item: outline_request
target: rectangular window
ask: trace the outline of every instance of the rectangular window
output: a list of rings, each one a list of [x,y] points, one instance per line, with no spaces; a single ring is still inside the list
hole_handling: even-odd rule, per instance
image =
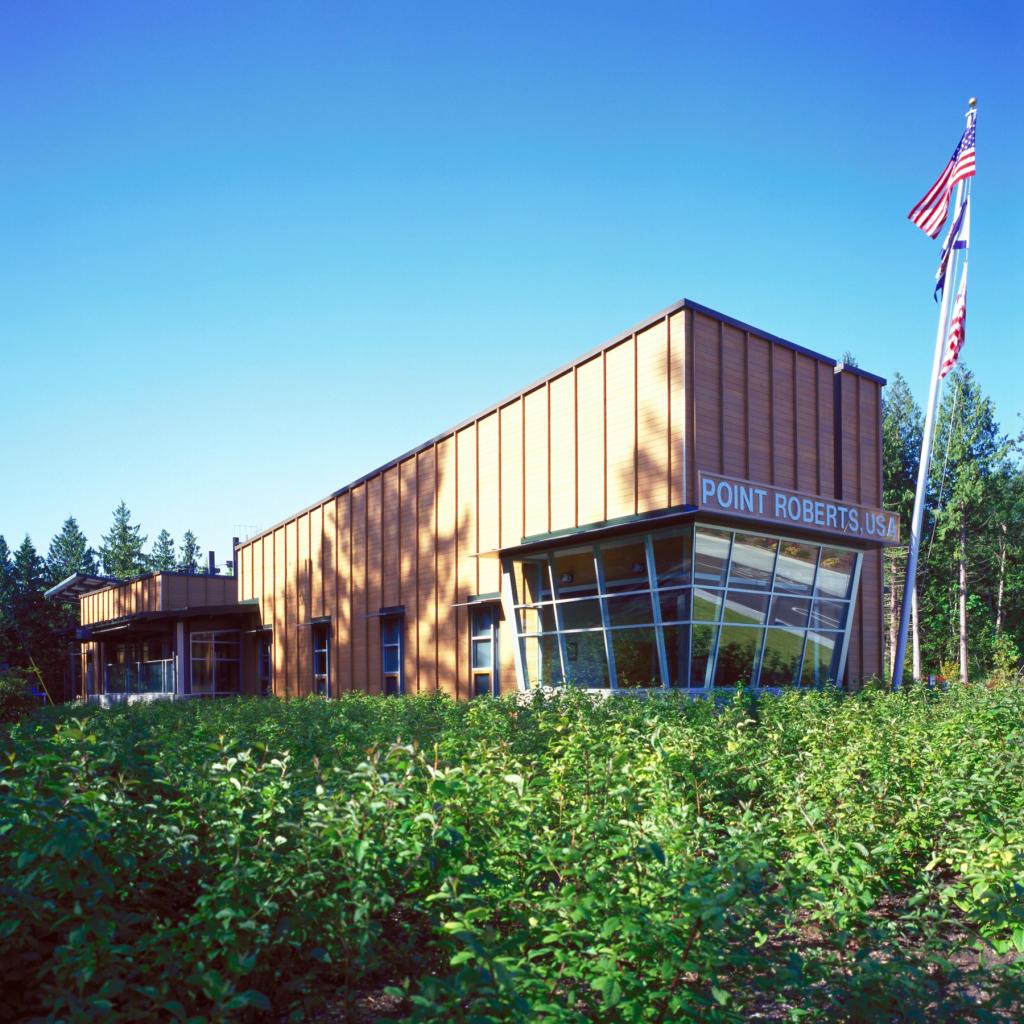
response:
[[[314,694],[330,698],[330,622],[315,622],[312,627],[313,688]]]
[[[258,637],[258,678],[261,696],[270,696],[273,691],[272,631],[262,631]]]
[[[498,647],[497,640],[498,620],[497,607],[492,604],[480,604],[470,608],[471,640],[471,673],[472,679],[471,696],[496,695],[500,693],[498,678]]]
[[[216,696],[238,694],[240,689],[239,653],[240,645],[240,633],[236,630],[193,632],[190,637],[191,673],[191,693],[198,696]]]
[[[404,615],[390,615],[381,618],[380,635],[381,639],[382,691],[386,696],[398,696],[404,692],[402,668],[403,660],[403,637]]]

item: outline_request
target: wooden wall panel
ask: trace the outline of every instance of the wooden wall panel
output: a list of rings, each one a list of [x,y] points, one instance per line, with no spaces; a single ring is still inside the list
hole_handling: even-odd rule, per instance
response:
[[[478,592],[478,550],[476,505],[477,501],[476,480],[476,427],[472,425],[459,431],[456,436],[457,511],[457,538],[458,550],[456,592],[457,602],[464,602]],[[465,608],[456,608],[456,627],[457,635],[455,652],[457,689],[461,693],[466,693],[470,674],[468,656],[468,616]]]
[[[318,591],[320,601],[318,614],[330,620],[330,667],[332,688],[335,693],[341,693],[346,690],[341,684],[341,677],[339,673],[341,648],[339,641],[340,625],[337,604],[337,592],[339,569],[336,558],[337,531],[336,516],[336,499],[331,498],[320,506],[318,518],[320,526],[319,563],[321,574]]]
[[[285,587],[286,570],[285,555],[285,531],[283,526],[274,530],[273,541],[271,582],[272,586],[272,616],[274,640],[274,694],[285,697],[289,696],[287,664],[289,654],[291,650],[286,626]]]
[[[499,452],[498,417],[495,412],[477,422],[477,438],[478,549],[481,553],[494,551],[500,546],[500,494],[498,464]],[[481,557],[478,561],[479,585],[481,592],[487,592],[496,589],[496,571],[493,558]]]
[[[367,692],[369,681],[369,672],[367,638],[367,627],[369,610],[367,602],[367,563],[368,559],[366,483],[353,487],[351,494],[351,580],[352,690]]]
[[[634,341],[631,339],[607,350],[605,354],[605,461],[606,501],[603,518],[608,519],[636,514],[636,388],[635,369],[636,353]]]
[[[693,323],[693,415],[697,430],[691,446],[694,456],[693,460],[697,469],[718,473],[724,472],[721,385],[721,358],[718,323],[705,316],[694,313]]]
[[[387,607],[393,607],[400,604],[401,526],[400,519],[400,472],[398,466],[392,466],[383,473],[382,522],[382,569],[383,579],[381,605]]]
[[[415,684],[407,686],[408,692],[429,692],[435,690],[437,681],[436,638],[437,597],[435,588],[436,572],[436,546],[434,542],[436,531],[435,486],[435,453],[432,448],[417,454],[419,500],[417,537],[419,557],[418,592],[419,613],[416,625],[417,657],[417,673]],[[497,439],[495,430],[494,447],[496,452]],[[495,532],[497,527],[495,515]]]
[[[523,409],[521,400],[507,405],[500,410],[500,452],[499,461],[501,505],[500,510],[500,541],[502,548],[520,543],[524,535],[524,515],[523,502],[524,488],[523,465]]]
[[[382,501],[383,497],[382,476],[370,477],[366,484],[367,505],[366,524],[366,617],[364,621],[367,658],[367,688],[369,693],[379,693],[382,689],[379,610],[383,606],[382,593]]]
[[[527,394],[524,398],[524,519],[523,532],[526,537],[548,532],[550,522],[548,407],[548,387],[542,387]]]
[[[667,507],[671,500],[671,468],[669,414],[669,372],[667,342],[667,322],[664,321],[636,335],[636,511],[641,513]]]
[[[747,354],[748,380],[748,392],[749,478],[757,481],[771,484],[773,480],[773,452],[771,440],[772,413],[770,368],[771,364],[771,343],[754,335],[749,335]]]
[[[436,504],[437,528],[437,688],[454,697],[458,696],[456,654],[457,637],[455,605],[458,599],[457,579],[456,492],[456,479],[455,440],[450,436],[436,445],[437,473],[437,499]]]
[[[289,696],[301,696],[308,692],[307,678],[303,670],[308,661],[309,628],[299,629],[299,594],[302,580],[299,572],[297,519],[285,524],[284,532],[283,613],[283,623],[287,648],[290,653],[285,670],[285,687]]]
[[[577,499],[576,480],[576,458],[575,373],[571,371],[550,381],[550,474],[551,478],[549,531],[568,528],[576,524],[576,503]]]
[[[722,325],[720,337],[722,366],[722,424],[723,472],[729,476],[745,479],[749,477],[748,451],[749,443],[748,416],[747,348],[745,333],[729,325]]]
[[[335,498],[335,505],[337,578],[335,582],[335,594],[337,621],[334,665],[340,693],[361,688],[354,672],[354,641],[356,630],[353,609],[352,586],[352,544],[354,532],[352,525],[352,492],[347,492]]]
[[[605,520],[605,472],[604,370],[602,357],[598,356],[577,367],[576,419],[577,425],[577,472],[576,476],[577,498],[576,525],[584,525]]]
[[[817,371],[818,430],[820,435],[819,454],[820,463],[819,468],[820,492],[827,497],[835,497],[834,405],[834,368],[825,363],[818,362]]]
[[[456,441],[457,459],[458,505],[457,514],[460,557],[458,569],[459,600],[464,600],[478,592],[478,564],[480,560],[477,555],[480,550],[477,511],[477,465],[476,424],[459,430]]]
[[[669,382],[670,402],[668,410],[670,443],[668,468],[671,478],[671,504],[675,506],[692,502],[694,491],[692,480],[694,469],[692,452],[688,452],[686,445],[693,441],[686,438],[690,429],[687,411],[688,405],[688,393],[692,399],[692,386],[687,389],[686,361],[692,353],[692,344],[687,343],[693,314],[685,311],[673,315],[669,320],[667,343],[667,360],[669,368]]]
[[[313,617],[311,597],[312,592],[310,554],[310,514],[306,513],[299,516],[296,522],[296,553],[298,577],[295,602],[296,612],[296,634],[298,650],[297,692],[301,695],[306,695],[312,692],[312,638],[309,624]]]
[[[796,353],[777,344],[773,348],[773,418],[776,485],[796,489],[798,484],[796,466],[797,428],[795,413],[795,365]]]
[[[796,490],[813,495],[819,492],[818,484],[820,433],[818,429],[818,412],[816,388],[816,375],[817,361],[808,356],[797,353],[795,357],[795,371],[794,414],[796,426],[795,448],[796,456]]]
[[[311,581],[311,616],[318,617],[325,617],[324,582],[327,578],[324,562],[324,506],[320,505],[310,511],[309,538],[309,550]]]
[[[407,626],[405,639],[403,673],[408,693],[416,691],[416,665],[418,605],[418,563],[419,559],[417,461],[415,457],[404,461],[400,468],[400,486],[401,582],[400,603],[404,606]]]
[[[860,469],[859,492],[859,501],[866,504],[881,504],[880,466],[877,456],[881,446],[880,429],[881,425],[880,390],[875,383],[863,378],[859,378],[858,400],[859,398],[858,419],[860,428],[859,441],[859,465]]]

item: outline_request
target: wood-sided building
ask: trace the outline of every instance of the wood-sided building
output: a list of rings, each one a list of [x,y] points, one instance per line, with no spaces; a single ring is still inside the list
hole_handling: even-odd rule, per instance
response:
[[[270,674],[259,641],[262,636],[255,603],[243,604],[237,600],[238,581],[232,576],[174,572],[151,572],[125,581],[76,573],[47,592],[49,599],[78,603],[80,626],[75,630],[81,657],[81,697],[105,704],[160,697],[209,696],[266,692]]]
[[[236,547],[237,600],[252,608],[268,686],[278,695],[443,691],[459,698],[560,683],[594,688],[813,685],[836,679],[850,685],[882,672],[882,545],[898,541],[899,521],[881,509],[881,379],[685,299],[504,400]]]

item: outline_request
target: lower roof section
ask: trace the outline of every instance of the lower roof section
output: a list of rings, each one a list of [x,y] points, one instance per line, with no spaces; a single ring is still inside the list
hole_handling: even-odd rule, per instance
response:
[[[144,611],[94,623],[76,629],[76,639],[83,642],[102,639],[107,635],[121,633],[134,629],[172,625],[177,621],[228,616],[237,616],[245,618],[259,615],[259,603],[255,599],[227,604],[198,606],[162,612],[156,611]]]

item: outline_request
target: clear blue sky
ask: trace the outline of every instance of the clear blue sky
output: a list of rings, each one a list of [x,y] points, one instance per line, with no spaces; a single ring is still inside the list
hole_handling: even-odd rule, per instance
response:
[[[850,349],[863,367],[889,377],[901,370],[924,399],[936,318],[930,290],[938,250],[905,216],[941,170],[961,131],[968,96],[980,98],[966,355],[1007,429],[1021,429],[1024,271],[1024,23],[1019,2],[801,4],[8,3],[0,36],[0,379],[0,532],[15,546],[28,531],[43,551],[67,514],[74,514],[95,545],[122,497],[149,536],[191,528],[225,559],[231,535],[269,525],[685,295],[834,357]]]

